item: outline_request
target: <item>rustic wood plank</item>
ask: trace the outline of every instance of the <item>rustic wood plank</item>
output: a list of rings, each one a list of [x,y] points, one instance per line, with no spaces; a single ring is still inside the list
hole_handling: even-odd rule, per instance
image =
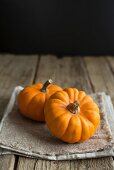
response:
[[[35,164],[35,165],[34,169],[37,170],[42,170],[40,169],[45,170],[69,170],[70,168],[70,161],[51,161],[41,160],[37,160]]]
[[[50,55],[45,55],[47,56],[42,56],[40,60],[39,68],[36,77],[36,82],[40,82],[38,81],[44,82],[48,79],[51,78],[55,81],[54,82],[58,84],[64,88],[67,87],[77,87],[78,89],[82,89],[86,91],[87,93],[91,93],[92,91],[89,79],[85,65],[85,64],[82,57],[71,57],[69,56],[61,58],[57,58],[56,56]]]
[[[69,170],[70,168],[70,161],[49,161],[37,159],[23,158],[21,156],[18,162],[17,170],[62,170],[66,169],[64,170]]]
[[[41,160],[37,160],[34,167],[34,170],[42,170],[40,169],[45,170],[52,170],[52,167],[53,167],[53,170],[55,170],[55,166],[54,166],[51,166],[51,162],[49,161]],[[55,165],[55,164],[54,163],[54,165]]]
[[[67,170],[71,169],[71,164],[69,163],[71,163],[69,159],[69,161],[65,160],[67,161],[58,161],[58,168],[56,169],[63,170]]]
[[[114,86],[114,78],[111,70],[105,58],[103,57],[84,57],[84,62],[85,60],[86,65],[89,75],[91,82],[92,85],[95,92],[103,91],[110,95],[113,102],[114,104],[114,90],[113,92]]]
[[[108,63],[114,77],[114,56],[108,56],[105,58],[107,62]]]
[[[36,66],[38,61],[38,56],[26,56],[8,55],[0,55],[0,90],[1,88],[0,95],[0,119],[7,104],[12,91],[16,85],[20,85],[24,86],[33,82],[34,76],[36,70]],[[15,162],[15,158],[13,155],[9,155],[7,156],[0,156],[0,168],[2,167],[3,170],[12,170]]]
[[[20,157],[18,162],[17,169],[18,170],[34,170],[36,160],[34,159],[28,158]]]
[[[24,86],[28,84],[28,83],[32,83],[33,81],[35,71],[38,58],[36,57],[38,56],[25,56],[9,55],[3,56],[5,55],[0,55],[0,88],[2,88],[2,93],[7,90],[7,97],[10,94],[14,87],[14,86],[18,85],[22,85]]]
[[[5,156],[0,156],[0,170],[13,170],[14,169],[15,157],[14,155],[3,155]]]
[[[74,170],[78,169],[79,170],[114,170],[113,161],[114,160],[110,157],[106,157],[106,158],[89,159],[83,160],[71,161],[71,169]]]
[[[65,161],[53,161],[39,160],[35,159],[25,158],[20,157],[20,161],[19,159],[17,170],[94,170],[92,169],[97,170],[113,170],[114,168],[113,163],[113,159],[111,157],[103,158],[91,159],[81,160]]]
[[[18,162],[17,169],[18,170],[37,170],[35,169],[39,170],[43,169],[42,170],[49,168],[50,168],[50,163],[51,165],[50,161],[41,160],[33,159],[28,158],[20,157]]]
[[[15,86],[20,85],[24,86],[28,84],[31,84],[33,81],[34,76],[37,62],[38,59],[37,56],[26,56],[4,55],[0,55],[0,90],[1,88],[0,95],[0,118],[5,108],[7,103],[8,103],[9,98]]]

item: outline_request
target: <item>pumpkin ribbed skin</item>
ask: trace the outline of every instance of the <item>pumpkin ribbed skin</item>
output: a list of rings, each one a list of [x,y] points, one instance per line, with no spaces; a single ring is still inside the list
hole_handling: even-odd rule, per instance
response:
[[[93,135],[97,128],[100,122],[100,118],[99,109],[97,105],[90,96],[86,95],[87,94],[83,91],[79,91],[75,88],[67,88],[63,90],[58,92],[57,92],[51,96],[49,100],[46,103],[44,111],[45,113],[45,119],[48,127],[51,133],[55,136],[63,141],[70,143],[82,142],[88,139]],[[72,107],[69,105],[75,102],[76,100],[79,104],[79,108],[78,113],[72,113],[68,108]]]
[[[38,84],[31,85],[24,88],[19,94],[17,99],[17,103],[20,110],[23,115],[36,121],[45,121],[44,112],[44,107],[45,103],[49,97],[57,91],[60,90],[62,90],[59,86],[51,84],[50,83],[46,89],[46,91],[41,91],[42,87],[43,89],[43,85],[42,83],[38,83]]]

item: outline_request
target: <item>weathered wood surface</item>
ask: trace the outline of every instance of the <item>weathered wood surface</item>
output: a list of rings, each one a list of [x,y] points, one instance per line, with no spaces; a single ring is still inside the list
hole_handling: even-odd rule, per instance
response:
[[[40,59],[40,62],[38,70],[36,76],[35,82],[36,82],[40,81],[45,82],[46,79],[51,78],[58,84],[64,88],[69,86],[70,87],[77,87],[78,89],[82,89],[90,93],[92,92],[91,86],[87,72],[87,70],[85,66],[85,64],[82,57],[71,57],[69,56],[61,58],[57,58],[56,56],[48,55],[44,56],[43,55]]]
[[[111,157],[96,159],[79,160],[73,161],[75,160],[71,161],[53,161],[39,160],[35,159],[25,158],[20,157],[17,168],[17,170],[112,170],[114,169],[113,165],[113,161]]]
[[[94,57],[84,57],[84,62],[85,60],[86,65],[89,75],[94,92],[104,91],[111,96],[111,98],[114,105],[114,77],[112,73],[111,68],[108,63],[105,57],[98,57],[100,58]],[[114,65],[114,62],[113,58],[110,58],[110,62],[113,68]]]
[[[0,93],[0,119],[2,116],[2,114],[8,102],[10,96],[15,86],[20,85],[24,86],[28,84],[29,82],[30,84],[33,82],[34,76],[36,69],[36,65],[38,60],[38,56],[30,56],[32,57],[27,56],[23,57],[24,56],[6,55],[0,55]],[[15,159],[14,155],[11,155],[7,156],[0,156],[0,170],[13,170],[14,165],[15,163]]]
[[[15,162],[15,156],[13,155],[4,155],[0,157],[0,170],[14,170]]]
[[[100,158],[95,159],[81,160],[76,161],[78,162],[74,161],[71,161],[71,166],[70,168],[74,170],[76,169],[81,170],[112,170],[114,169],[113,165],[113,161],[111,157],[107,157],[109,158],[102,158],[98,159]]]
[[[24,86],[28,84],[29,83],[31,84],[33,82],[34,76],[36,70],[37,60],[38,62],[38,57],[36,56],[30,56],[32,57],[27,56],[23,57],[24,56],[5,55],[0,55],[0,114],[3,113],[4,110],[11,94],[15,86],[20,85]]]
[[[23,85],[29,84],[33,82],[37,82],[41,81],[45,82],[46,79],[51,78],[59,85],[61,85],[63,88],[68,86],[71,87],[75,87],[86,90],[89,93],[97,91],[105,91],[110,94],[113,100],[113,94],[110,93],[113,89],[114,79],[112,70],[114,69],[114,63],[113,59],[108,57],[106,59],[103,57],[99,58],[91,57],[68,57],[58,58],[55,56],[50,55],[46,56],[40,56],[40,60],[38,56],[30,56],[26,57],[20,56],[7,55],[6,58],[1,55],[0,58],[0,88],[2,87],[4,89],[0,97],[1,101],[0,105],[3,111],[5,107],[7,102],[4,102],[4,97],[8,99],[15,85]],[[18,162],[16,160],[15,169],[20,170],[37,170],[41,169],[46,170],[62,169],[60,170],[69,169],[73,170],[78,169],[83,170],[87,169],[91,170],[96,169],[94,170],[105,169],[110,170],[114,169],[113,165],[113,161],[112,157],[95,159],[82,160],[68,161],[51,161],[41,160],[19,157]],[[5,170],[4,164],[11,165],[14,167],[15,157],[13,156],[5,156],[5,159],[2,155],[0,158],[0,164],[3,170]],[[9,77],[9,72],[13,74]],[[8,86],[6,84],[8,80]],[[113,65],[112,62],[113,61]]]

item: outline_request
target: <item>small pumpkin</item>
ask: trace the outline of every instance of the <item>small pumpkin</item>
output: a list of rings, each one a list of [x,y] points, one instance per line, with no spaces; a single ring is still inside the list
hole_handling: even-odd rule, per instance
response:
[[[67,88],[63,90],[55,93],[49,99],[46,103],[44,111],[45,113],[45,119],[48,127],[51,133],[58,138],[65,142],[70,143],[82,142],[90,138],[95,132],[100,122],[100,118],[99,109],[97,105],[90,96],[86,95],[87,94],[83,91],[79,91],[75,88]]]
[[[44,107],[45,103],[51,95],[55,93],[56,91],[61,90],[63,90],[59,86],[52,84],[52,80],[51,79],[47,81],[44,84],[40,83],[28,86],[23,89],[19,94],[17,98],[17,103],[20,110],[23,115],[36,121],[45,121],[44,112]]]

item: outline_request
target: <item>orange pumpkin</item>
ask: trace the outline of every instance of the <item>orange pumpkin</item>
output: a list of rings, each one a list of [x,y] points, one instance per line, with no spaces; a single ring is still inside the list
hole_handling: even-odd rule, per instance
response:
[[[36,84],[25,87],[19,94],[17,99],[17,103],[20,110],[23,115],[34,120],[39,121],[45,121],[44,112],[44,107],[45,103],[51,95],[55,93],[56,91],[61,90],[62,90],[59,86],[55,85],[52,84],[52,80],[51,79],[47,81],[46,82],[44,85],[41,83]]]
[[[100,122],[100,118],[99,109],[97,105],[90,96],[86,95],[87,94],[83,91],[79,91],[75,88],[67,88],[63,90],[58,92],[57,92],[51,96],[47,102],[46,103],[44,111],[45,113],[45,120],[49,129],[52,134],[63,141],[70,143],[82,142],[88,139],[93,135],[97,128]]]

